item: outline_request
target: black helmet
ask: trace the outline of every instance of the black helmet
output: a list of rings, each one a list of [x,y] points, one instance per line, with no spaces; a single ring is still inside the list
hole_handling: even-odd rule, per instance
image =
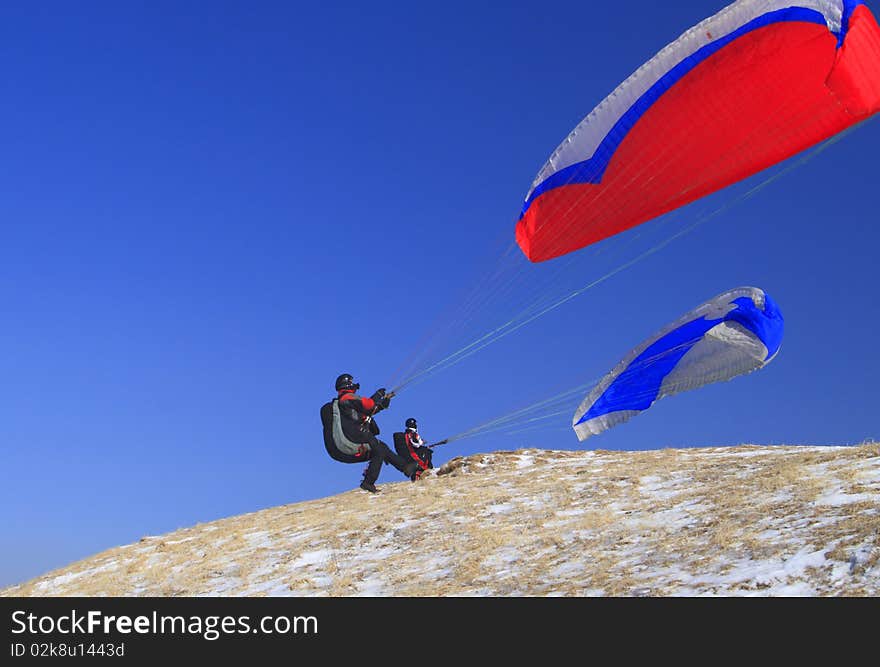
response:
[[[415,418],[408,418],[405,423],[405,427],[406,429],[410,429],[417,430],[417,422]]]
[[[335,383],[335,387],[337,391],[345,389],[357,390],[361,385],[354,383],[354,379],[352,375],[348,374],[343,374],[338,376]]]

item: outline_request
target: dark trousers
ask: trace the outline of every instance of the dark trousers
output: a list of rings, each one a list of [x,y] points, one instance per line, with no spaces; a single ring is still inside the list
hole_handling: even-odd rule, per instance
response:
[[[423,464],[428,468],[433,468],[432,459],[433,450],[426,446],[420,446],[415,449],[415,453]]]
[[[405,459],[394,452],[383,442],[374,437],[369,442],[371,452],[368,466],[364,476],[365,482],[374,483],[378,479],[383,463],[389,463],[404,474],[408,463]]]
[[[412,448],[407,442],[403,433],[399,432],[394,433],[394,444],[397,454],[409,462],[411,460],[417,462],[421,469],[433,468],[432,459],[433,450],[424,445]]]

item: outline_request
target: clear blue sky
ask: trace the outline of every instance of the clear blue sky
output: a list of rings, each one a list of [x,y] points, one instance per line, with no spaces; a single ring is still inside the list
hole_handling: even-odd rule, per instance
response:
[[[339,372],[352,372],[369,391],[388,382],[427,331],[452,320],[469,290],[482,285],[510,241],[522,198],[550,151],[596,103],[657,50],[726,3],[690,0],[672,3],[481,3],[42,3],[7,3],[0,17],[2,174],[0,178],[0,443],[2,447],[0,585],[14,583],[114,546],[204,521],[355,489],[362,468],[332,462],[324,452],[318,411]],[[715,207],[733,204],[684,237],[485,350],[401,393],[378,421],[388,436],[414,415],[431,441],[465,429],[601,375],[635,344],[685,311],[729,288],[752,284],[772,294],[786,317],[786,335],[776,361],[756,374],[664,400],[632,421],[583,444],[592,448],[629,449],[750,443],[849,444],[880,436],[878,417],[877,199],[880,122],[871,122],[742,202],[730,191],[688,208],[676,219],[645,224],[645,236],[609,258],[582,253],[566,279],[579,287]],[[581,449],[565,415],[546,429],[463,440],[436,451],[439,464],[455,455],[524,447]],[[448,352],[511,315],[512,300],[492,300],[437,338],[436,353]],[[387,466],[378,483],[404,479]]]

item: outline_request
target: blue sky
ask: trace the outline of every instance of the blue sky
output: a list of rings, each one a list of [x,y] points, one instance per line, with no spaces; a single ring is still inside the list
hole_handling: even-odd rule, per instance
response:
[[[624,11],[612,3],[422,4],[170,3],[19,3],[5,6],[0,20],[2,173],[0,180],[0,377],[0,504],[0,585],[14,583],[111,547],[197,523],[356,488],[362,468],[333,462],[323,449],[318,412],[339,372],[352,372],[368,391],[387,385],[430,333],[440,358],[495,327],[521,308],[519,286],[506,295],[495,271],[500,266],[549,297],[586,284],[704,217],[698,228],[497,343],[405,389],[378,420],[387,436],[414,415],[430,441],[464,430],[599,376],[642,339],[710,297],[741,284],[762,287],[781,305],[787,328],[779,357],[758,373],[664,400],[632,421],[580,445],[565,415],[537,430],[460,440],[436,451],[438,464],[456,455],[520,447],[629,449],[736,444],[853,444],[878,436],[876,271],[879,123],[870,121],[748,198],[744,196],[766,173],[650,224],[602,252],[580,252],[559,281],[509,251],[522,198],[552,149],[618,83],[686,28],[723,7],[723,1],[633,2]],[[467,312],[469,293],[493,297]],[[378,483],[404,479],[387,466]]]

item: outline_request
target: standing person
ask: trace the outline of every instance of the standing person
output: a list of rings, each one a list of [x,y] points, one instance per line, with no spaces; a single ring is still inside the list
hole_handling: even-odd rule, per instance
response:
[[[360,386],[350,374],[342,374],[337,379],[335,385],[338,397],[321,407],[321,416],[324,432],[325,447],[332,458],[345,463],[369,462],[359,488],[372,493],[379,491],[375,485],[383,463],[389,463],[414,481],[419,468],[416,462],[407,460],[391,451],[386,444],[377,438],[381,430],[373,417],[376,413],[389,407],[391,398],[384,389],[379,389],[369,398],[360,396],[356,393]]]
[[[405,421],[405,432],[397,432],[393,434],[394,442],[397,453],[409,461],[415,462],[419,467],[418,477],[422,471],[433,468],[432,460],[433,450],[428,447],[418,432],[418,426],[416,418],[410,417]]]

